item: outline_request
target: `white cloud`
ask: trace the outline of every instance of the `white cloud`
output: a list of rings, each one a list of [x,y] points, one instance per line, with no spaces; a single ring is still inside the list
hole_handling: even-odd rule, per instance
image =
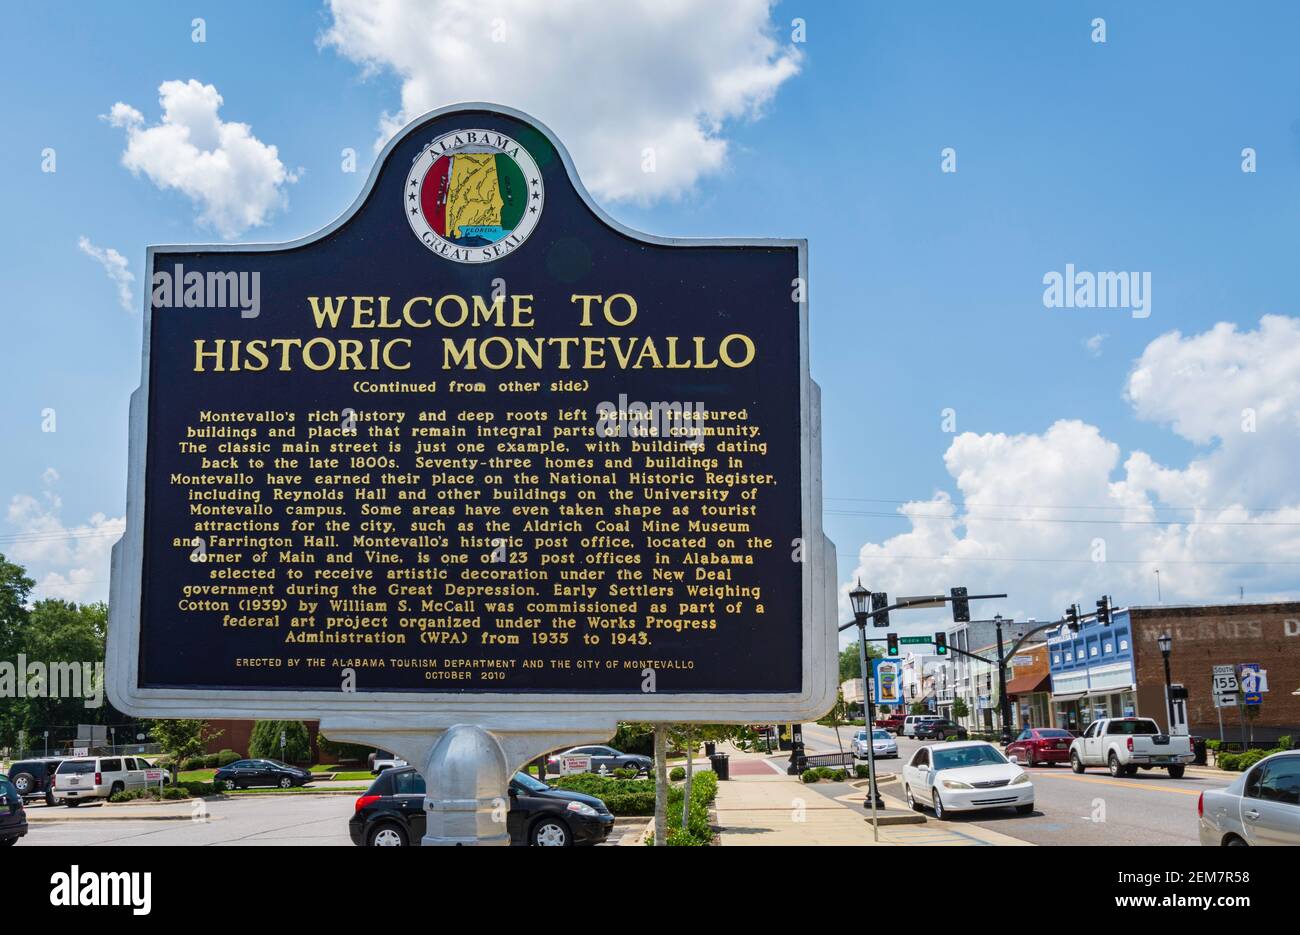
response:
[[[382,143],[404,124],[428,110],[452,103],[483,100],[515,106],[547,124],[567,143],[586,186],[600,199],[646,201],[679,195],[724,167],[730,145],[724,134],[727,121],[758,116],[783,82],[798,72],[802,55],[791,45],[779,43],[767,0],[708,3],[662,0],[610,3],[605,0],[558,0],[550,3],[516,0],[329,0],[333,21],[322,40],[371,74],[390,69],[402,79],[400,109],[381,118]],[[644,149],[654,150],[655,172],[643,172]]]
[[[200,209],[199,222],[215,228],[223,238],[232,239],[248,229],[265,224],[273,214],[288,203],[283,187],[298,180],[299,174],[287,170],[279,158],[277,147],[257,140],[248,124],[222,121],[218,113],[224,100],[214,86],[191,81],[165,81],[159,88],[162,120],[149,127],[140,111],[122,102],[115,103],[105,119],[126,131],[127,143],[121,162],[135,174],[144,173],[158,188],[182,191]]]
[[[24,566],[37,582],[35,598],[57,598],[81,602],[107,599],[111,548],[125,528],[124,517],[110,518],[101,513],[92,514],[84,523],[67,526],[61,517],[63,503],[55,488],[60,479],[56,469],[48,468],[42,475],[42,490],[39,498],[26,494],[14,495],[8,507],[7,518],[15,533],[4,537],[4,550],[8,558]]]
[[[95,246],[87,237],[81,236],[78,241],[78,247],[84,253],[99,262],[117,289],[119,303],[125,311],[130,312],[134,309],[132,286],[135,276],[130,272],[126,258],[112,248],[103,248]]]
[[[1083,342],[1085,347],[1093,357],[1101,357],[1103,343],[1109,335],[1103,333],[1099,333],[1090,337]]]
[[[1234,600],[1242,586],[1248,599],[1293,598],[1300,585],[1300,426],[1300,319],[1268,315],[1255,331],[1241,332],[1227,323],[1187,338],[1174,331],[1152,341],[1135,364],[1125,392],[1139,418],[1164,424],[1203,448],[1182,467],[1163,466],[1143,450],[1134,450],[1121,462],[1121,449],[1095,426],[1073,420],[1059,420],[1041,434],[964,433],[953,440],[943,459],[960,493],[959,503],[946,491],[900,508],[912,528],[883,542],[864,544],[852,577],[895,595],[937,593],[957,584],[988,592],[1008,591],[1010,600],[973,607],[975,613],[1055,618],[1074,600],[1091,612],[1096,597],[1109,592],[1119,604],[1155,602],[1155,571],[1158,567],[1165,602]],[[898,623],[921,632],[947,619],[946,612],[930,621],[921,613],[901,614]],[[1254,431],[1241,413],[1254,409]]]

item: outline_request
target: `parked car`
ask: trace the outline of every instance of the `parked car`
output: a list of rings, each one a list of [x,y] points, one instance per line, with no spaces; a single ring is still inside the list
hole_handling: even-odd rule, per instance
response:
[[[51,757],[18,761],[11,765],[8,775],[20,796],[25,800],[44,798],[47,805],[55,805],[52,792],[53,776],[64,757]]]
[[[958,740],[965,740],[968,736],[967,729],[953,721],[943,718],[934,718],[917,723],[914,734],[917,739]]]
[[[386,769],[402,767],[409,765],[405,760],[388,751],[378,750],[371,756],[371,771],[373,775],[377,775]]]
[[[895,758],[899,755],[896,741],[886,729],[876,728],[872,732],[872,741],[874,758]],[[853,756],[858,759],[866,759],[868,755],[867,750],[867,733],[865,729],[861,729],[856,732],[851,744]]]
[[[634,754],[626,754],[607,746],[581,746],[547,757],[547,772],[556,774],[560,773],[560,758],[567,756],[589,756],[591,760],[590,771],[597,773],[602,771],[611,772],[616,769],[634,769],[641,773],[649,773],[653,768],[653,761],[650,757]]]
[[[901,729],[901,736],[915,737],[918,725],[926,721],[943,719],[940,715],[907,715],[904,719],[903,725]]]
[[[1083,773],[1088,766],[1106,766],[1112,776],[1133,776],[1139,767],[1147,769],[1154,767],[1165,768],[1171,778],[1182,778],[1186,765],[1194,759],[1189,737],[1163,734],[1155,721],[1149,718],[1128,717],[1094,720],[1081,736],[1072,742],[1070,753],[1071,766],[1075,773]]]
[[[1034,789],[1028,773],[1011,762],[991,744],[979,741],[941,743],[920,748],[903,768],[904,795],[910,807],[919,812],[926,806],[933,808],[937,820],[945,818],[948,812],[1014,807],[1019,815],[1032,813],[1034,805]]]
[[[152,766],[145,759],[129,756],[109,757],[78,757],[63,759],[51,777],[53,801],[74,808],[89,799],[106,799],[118,792],[164,784],[168,781],[166,771]]]
[[[516,773],[509,785],[510,804],[506,821],[511,846],[561,846],[598,844],[606,840],[615,818],[600,799],[579,793],[556,789],[524,773]],[[354,844],[361,846],[413,846],[419,844],[426,831],[426,814],[424,810],[425,784],[423,777],[412,766],[385,770],[356,801],[353,815],[349,821],[349,833]]]
[[[1018,761],[1030,766],[1044,764],[1049,766],[1070,761],[1070,751],[1073,735],[1067,730],[1056,728],[1026,728],[1008,745],[1004,751],[1008,758],[1015,756]]]
[[[8,776],[0,773],[0,846],[11,846],[17,843],[18,839],[26,835],[29,830],[22,795]]]
[[[213,777],[213,782],[221,788],[232,790],[258,786],[278,787],[286,789],[305,785],[315,778],[310,771],[271,759],[243,759],[218,769]]]
[[[892,731],[896,734],[901,734],[906,715],[901,714],[895,714],[878,717],[874,722],[874,727]]]
[[[1201,844],[1207,846],[1300,845],[1300,751],[1288,751],[1270,755],[1245,772],[1226,788],[1203,790],[1198,800],[1199,834]]]

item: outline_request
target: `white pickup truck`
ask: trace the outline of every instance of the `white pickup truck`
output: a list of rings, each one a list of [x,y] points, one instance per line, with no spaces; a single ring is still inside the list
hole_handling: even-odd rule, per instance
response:
[[[1106,766],[1115,777],[1134,775],[1138,768],[1167,768],[1170,778],[1182,778],[1186,767],[1194,758],[1190,737],[1163,734],[1155,721],[1148,718],[1129,717],[1097,720],[1091,723],[1083,735],[1073,740],[1070,751],[1070,762],[1074,773],[1083,773],[1088,766]]]

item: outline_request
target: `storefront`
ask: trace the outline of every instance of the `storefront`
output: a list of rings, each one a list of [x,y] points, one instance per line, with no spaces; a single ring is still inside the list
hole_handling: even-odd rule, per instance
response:
[[[1064,626],[1048,639],[1052,710],[1056,726],[1074,731],[1083,731],[1094,719],[1133,716],[1138,714],[1132,640],[1127,618],[1109,626],[1088,622],[1076,634]]]

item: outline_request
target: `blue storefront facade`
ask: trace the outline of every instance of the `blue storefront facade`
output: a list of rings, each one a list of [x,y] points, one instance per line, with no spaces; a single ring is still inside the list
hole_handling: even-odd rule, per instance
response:
[[[1108,627],[1091,620],[1082,624],[1077,634],[1064,626],[1048,635],[1048,658],[1051,684],[1052,710],[1055,726],[1082,732],[1096,718],[1134,716],[1137,712],[1134,645],[1131,623],[1127,612],[1119,612]]]

